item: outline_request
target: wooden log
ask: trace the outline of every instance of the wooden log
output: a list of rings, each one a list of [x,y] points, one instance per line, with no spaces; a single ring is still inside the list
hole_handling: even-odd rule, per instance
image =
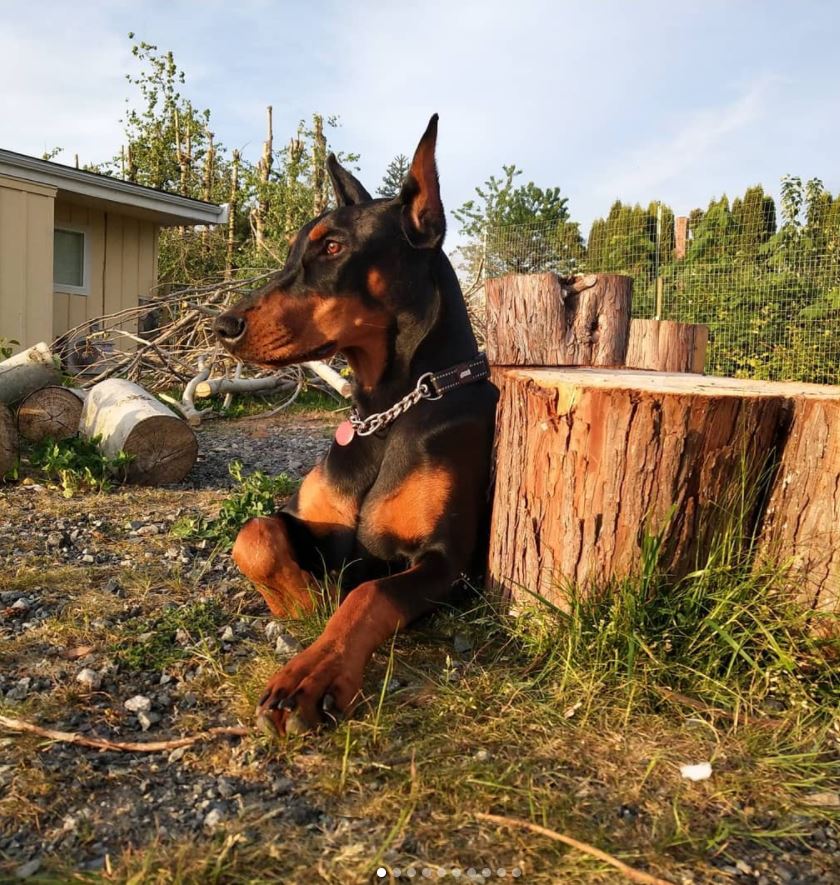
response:
[[[613,274],[602,274],[562,278],[552,272],[527,275],[509,275],[486,282],[487,316],[486,350],[491,366],[622,366],[625,360],[631,311],[632,278]]]
[[[5,404],[0,403],[0,482],[3,477],[14,465],[18,455],[18,437],[13,415]]]
[[[733,379],[627,370],[566,369],[510,369],[493,372],[501,394],[498,412],[496,481],[489,559],[490,583],[507,597],[526,598],[529,590],[562,605],[567,601],[570,585],[582,592],[634,574],[640,568],[644,535],[661,535],[660,568],[677,578],[703,563],[732,492],[741,488],[742,481],[758,483],[785,423],[789,396],[799,385],[775,385]]]
[[[627,367],[636,369],[671,372],[703,373],[708,339],[708,327],[704,325],[652,319],[631,319],[629,337],[625,363]]]
[[[78,434],[83,404],[87,394],[81,389],[50,385],[30,393],[20,404],[17,411],[18,428],[21,436],[32,442],[38,442],[46,438],[61,440]]]
[[[80,427],[82,434],[88,438],[101,437],[100,448],[107,457],[114,458],[121,450],[133,457],[127,472],[128,481],[156,485],[178,482],[188,474],[196,459],[198,446],[194,432],[185,422],[141,387],[128,381],[112,378],[97,384],[89,390],[82,412]]]
[[[801,385],[800,395],[792,402],[790,426],[775,476],[763,522],[760,544],[761,555],[775,562],[785,564],[791,568],[791,586],[797,588],[799,601],[821,615],[840,612],[840,387]],[[840,633],[836,620],[830,618],[825,621],[829,632]]]
[[[35,390],[45,386],[60,383],[61,373],[56,360],[47,344],[40,342],[0,363],[0,402],[10,404],[19,401]]]

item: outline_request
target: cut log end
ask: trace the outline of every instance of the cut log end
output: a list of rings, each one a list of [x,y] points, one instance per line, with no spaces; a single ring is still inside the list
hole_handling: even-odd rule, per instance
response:
[[[670,372],[702,373],[704,369],[709,327],[704,325],[652,319],[632,319],[630,329],[626,365],[631,368]]]
[[[84,392],[69,388],[54,386],[47,386],[28,395],[20,405],[17,412],[18,428],[22,437],[32,442],[38,442],[46,438],[61,440],[78,434],[84,399]]]
[[[162,485],[179,482],[186,477],[196,460],[198,451],[197,439],[190,427],[177,417],[161,415],[148,418],[134,427],[126,438],[122,449],[132,458],[127,471],[127,480],[139,484]]]

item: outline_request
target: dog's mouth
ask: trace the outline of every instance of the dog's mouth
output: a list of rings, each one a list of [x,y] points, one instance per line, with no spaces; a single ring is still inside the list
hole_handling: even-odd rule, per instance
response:
[[[326,359],[332,356],[337,352],[338,346],[336,341],[331,341],[304,353],[278,359],[264,360],[258,360],[259,364],[265,366],[272,368],[280,368],[299,363]]]

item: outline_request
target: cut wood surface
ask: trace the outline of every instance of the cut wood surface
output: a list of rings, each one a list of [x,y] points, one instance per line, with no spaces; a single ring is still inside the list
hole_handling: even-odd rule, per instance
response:
[[[197,440],[191,428],[168,408],[140,386],[121,379],[108,379],[90,389],[83,408],[80,424],[82,434],[88,438],[101,437],[100,448],[107,457],[114,458],[122,449],[132,457],[127,476],[128,481],[154,485],[178,482],[186,476],[197,458]]]
[[[493,378],[501,393],[498,415],[496,486],[492,523],[489,573],[495,587],[514,599],[535,591],[561,604],[572,583],[583,593],[590,586],[630,575],[639,568],[644,532],[663,535],[661,566],[673,576],[683,575],[701,563],[724,511],[743,481],[756,482],[779,456],[784,461],[793,400],[808,402],[808,413],[823,414],[840,406],[840,388],[817,385],[783,384],[694,375],[623,370],[566,369],[496,369]],[[817,464],[819,451],[828,451],[828,443],[813,442],[814,497],[802,497],[800,506],[816,526],[827,507],[839,505],[829,493],[832,473],[827,478]],[[786,457],[794,465],[802,458],[795,445]]]
[[[79,389],[50,385],[30,393],[19,405],[17,413],[18,428],[22,437],[32,442],[38,442],[48,437],[57,440],[65,439],[78,433],[83,403],[87,393]]]
[[[839,392],[835,400],[807,395],[793,400],[788,434],[781,456],[763,523],[761,541],[762,553],[773,560],[788,564],[792,571],[792,584],[799,588],[799,598],[808,606],[822,612],[837,613],[840,609],[840,388],[824,388]]]
[[[8,404],[15,403],[41,387],[60,383],[61,374],[47,343],[41,342],[7,359],[0,363],[0,402]]]
[[[488,280],[486,284],[487,314],[486,350],[491,366],[621,366],[625,362],[631,310],[632,278],[613,274],[601,274],[562,278],[552,272],[527,275],[511,275]]]
[[[704,369],[708,337],[708,326],[701,324],[683,323],[665,320],[643,319],[631,319],[625,365],[630,368],[668,372],[679,372],[702,373]]]
[[[18,437],[14,419],[6,404],[0,403],[0,482],[5,473],[13,467],[18,454]]]

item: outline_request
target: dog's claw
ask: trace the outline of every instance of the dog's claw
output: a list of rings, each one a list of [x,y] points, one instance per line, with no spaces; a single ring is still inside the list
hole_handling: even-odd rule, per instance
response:
[[[267,715],[258,708],[256,720],[257,727],[268,737],[276,740],[282,737],[278,729],[276,724],[271,716]]]

